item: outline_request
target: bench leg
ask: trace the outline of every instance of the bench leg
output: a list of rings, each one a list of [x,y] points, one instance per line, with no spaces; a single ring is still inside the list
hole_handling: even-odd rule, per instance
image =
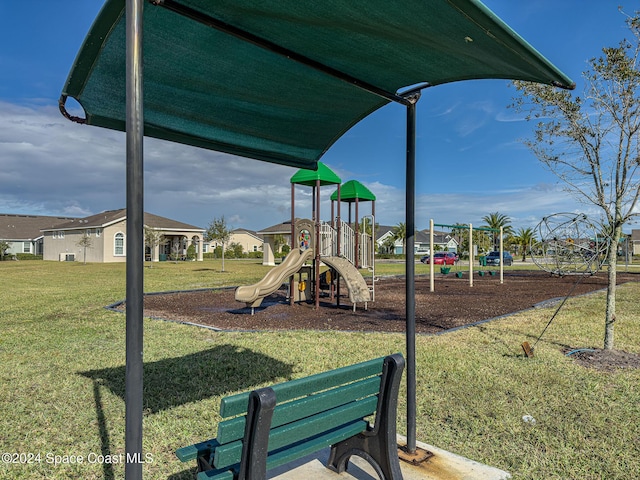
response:
[[[268,442],[272,417],[276,402],[275,392],[269,386],[250,393],[244,438],[240,465],[237,480],[264,480],[266,476],[266,465],[268,449]]]
[[[382,480],[402,480],[397,448],[396,427],[397,400],[400,382],[405,363],[404,358],[398,354],[386,357],[383,369],[380,394],[378,398],[378,405],[374,427],[358,435],[345,440],[332,446],[327,467],[338,473],[345,472],[350,456],[357,455],[369,462]]]

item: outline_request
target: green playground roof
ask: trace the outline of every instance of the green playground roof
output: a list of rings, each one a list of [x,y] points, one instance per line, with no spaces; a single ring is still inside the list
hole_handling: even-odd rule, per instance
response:
[[[336,140],[361,119],[392,101],[408,105],[402,93],[415,86],[424,87],[471,79],[514,79],[572,88],[573,82],[478,0],[333,0],[311,1],[289,0],[263,1],[158,0],[144,3],[143,53],[144,57],[144,135],[300,168],[315,168],[318,160]],[[75,60],[59,100],[63,115],[78,122],[124,131],[126,118],[126,53],[125,0],[106,0]],[[72,117],[65,107],[68,96],[78,100],[86,118]]]
[[[366,187],[358,181],[354,180],[350,180],[341,185],[340,190],[340,200],[346,202],[352,202],[356,200],[361,201],[375,201],[376,199],[375,195]],[[333,201],[338,201],[338,192],[337,190],[329,197]]]
[[[292,176],[289,183],[310,186],[316,186],[318,179],[321,186],[327,185],[340,184],[341,180],[333,171],[322,162],[317,162],[317,170],[312,170],[302,169]]]

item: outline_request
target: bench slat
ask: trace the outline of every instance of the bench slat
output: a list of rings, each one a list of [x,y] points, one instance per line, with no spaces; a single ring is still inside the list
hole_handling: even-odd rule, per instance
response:
[[[211,439],[209,440],[192,445],[180,448],[175,452],[177,457],[183,462],[194,460],[199,457],[209,454],[213,450],[221,444],[215,439]]]
[[[267,469],[271,469],[315,452],[329,446],[357,435],[365,430],[369,423],[363,420],[348,424],[307,441],[299,442],[280,451],[274,453],[268,457],[267,465]]]
[[[299,442],[289,447],[273,453],[268,457],[267,464],[267,471],[320,450],[343,440],[345,440],[365,430],[367,426],[367,421],[360,420],[344,426],[303,442]],[[218,470],[211,470],[204,472],[200,472],[197,477],[198,480],[225,480],[230,479],[233,477],[225,476]],[[230,471],[224,471],[225,474],[231,475]],[[234,464],[233,468],[238,468]]]
[[[222,471],[218,470],[208,470],[210,471],[199,472],[197,475],[197,480],[234,480],[234,473],[230,470],[226,470]]]
[[[353,400],[377,394],[380,388],[380,377],[372,377],[351,384],[305,397],[283,404],[278,399],[278,405],[274,412],[271,424],[271,429],[342,405]],[[243,438],[246,421],[246,415],[221,422],[218,426],[217,440],[221,445]]]
[[[320,373],[307,377],[289,381],[271,386],[280,402],[285,402],[296,398],[368,377],[380,374],[385,357],[379,358],[325,372]],[[223,398],[221,402],[220,413],[222,419],[246,413],[249,391]]]
[[[367,397],[316,415],[272,429],[269,438],[269,451],[277,450],[305,439],[362,419],[374,412],[377,406],[377,397]],[[214,456],[214,467],[219,468],[225,468],[240,462],[242,450],[242,441],[238,440],[216,448]]]

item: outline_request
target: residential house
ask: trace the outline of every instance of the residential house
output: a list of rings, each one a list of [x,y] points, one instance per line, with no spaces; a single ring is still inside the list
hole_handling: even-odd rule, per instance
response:
[[[262,251],[264,239],[256,232],[248,229],[240,228],[232,230],[228,241],[225,246],[227,248],[232,244],[237,244],[241,245],[244,253],[246,253]],[[221,246],[221,242],[212,240],[205,243],[205,253],[208,251],[213,251],[216,247]]]
[[[13,214],[0,214],[0,240],[8,243],[9,247],[4,254],[12,257],[22,253],[38,255],[43,255],[43,235],[41,230],[48,228],[52,228],[56,226],[73,220],[73,217],[44,216]]]
[[[378,251],[384,253],[403,254],[403,241],[400,239],[395,240],[393,244],[393,252],[385,252],[385,245],[388,241],[388,239],[393,238],[395,226],[384,226],[380,225],[377,230],[376,242],[378,246]],[[434,250],[447,251],[451,251],[456,252],[458,247],[458,243],[454,237],[447,233],[434,230]],[[415,232],[414,241],[414,254],[418,255],[430,253],[430,242],[429,229]]]
[[[630,234],[630,239],[632,246],[632,255],[640,255],[640,230],[636,229],[632,229],[631,236]]]
[[[287,245],[291,245],[291,221],[284,221],[286,222],[271,226],[257,232],[263,239],[263,265],[275,266],[275,261],[276,255],[280,255],[282,246]]]
[[[104,212],[84,218],[75,219],[42,230],[44,237],[44,260],[73,260],[104,263],[126,261],[126,208]],[[160,240],[154,245],[144,246],[147,260],[160,261],[173,257],[181,259],[186,258],[188,245],[195,245],[197,261],[202,261],[203,243],[205,230],[195,226],[144,212],[144,226],[157,233]],[[88,238],[89,244],[86,248],[79,245],[84,236]]]

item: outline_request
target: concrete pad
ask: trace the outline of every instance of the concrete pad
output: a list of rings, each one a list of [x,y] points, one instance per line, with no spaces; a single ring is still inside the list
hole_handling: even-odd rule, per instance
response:
[[[494,467],[488,466],[421,442],[417,442],[418,448],[426,450],[434,454],[428,460],[417,466],[403,461],[399,463],[405,480],[506,480],[512,478],[509,473]],[[268,477],[273,480],[298,480],[302,479],[325,480],[355,479],[360,480],[375,480],[379,478],[373,468],[364,460],[356,456],[351,457],[347,471],[341,474],[337,474],[325,467],[329,456],[328,448],[297,461],[270,471]],[[406,445],[406,439],[398,435],[398,446]]]

